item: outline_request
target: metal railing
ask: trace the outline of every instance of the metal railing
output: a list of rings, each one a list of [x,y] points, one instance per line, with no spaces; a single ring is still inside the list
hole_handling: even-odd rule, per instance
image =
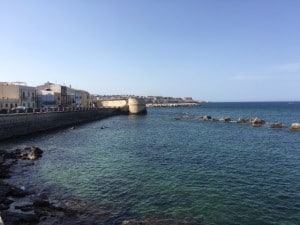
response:
[[[0,114],[9,114],[34,113],[42,113],[59,112],[67,112],[86,111],[94,111],[99,110],[99,108],[93,107],[50,107],[48,108],[38,108],[16,109],[0,109]]]

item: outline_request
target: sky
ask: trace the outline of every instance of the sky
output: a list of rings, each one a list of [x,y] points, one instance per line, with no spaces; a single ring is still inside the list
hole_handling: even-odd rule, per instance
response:
[[[233,0],[50,0],[46,1],[35,0],[0,0],[0,81],[14,82],[23,81],[32,86],[40,85],[48,81],[86,90],[93,94],[109,95],[122,94],[189,97],[199,100],[214,101],[300,101],[300,0],[253,0],[249,1]]]

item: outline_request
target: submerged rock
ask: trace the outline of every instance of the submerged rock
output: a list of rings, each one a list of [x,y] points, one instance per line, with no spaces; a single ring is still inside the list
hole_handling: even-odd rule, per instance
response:
[[[270,126],[270,128],[284,128],[284,125],[281,123],[272,123]]]

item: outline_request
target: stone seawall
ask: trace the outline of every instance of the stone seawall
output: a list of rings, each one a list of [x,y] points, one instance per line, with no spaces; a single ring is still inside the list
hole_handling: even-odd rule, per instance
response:
[[[97,120],[119,114],[116,109],[95,109],[88,111],[68,111],[58,112],[36,113],[30,113],[26,114],[24,113],[16,114],[0,115],[0,140],[36,133],[65,127],[77,125],[83,123]]]

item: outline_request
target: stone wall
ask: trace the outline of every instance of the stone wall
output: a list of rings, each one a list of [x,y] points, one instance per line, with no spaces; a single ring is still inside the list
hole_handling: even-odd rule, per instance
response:
[[[97,107],[112,108],[121,108],[126,106],[127,104],[127,99],[115,99],[117,100],[113,99],[115,100],[101,100],[97,101],[97,105],[96,105]]]
[[[103,100],[99,100],[96,102],[96,106],[102,108],[116,108],[120,109],[123,114],[145,114],[147,113],[146,106],[144,99],[140,98],[130,98],[128,99],[117,99]]]
[[[64,127],[72,126],[87,122],[101,119],[118,114],[117,110],[111,109],[97,109],[99,110],[81,111],[53,112],[41,113],[15,114],[10,114],[0,115],[0,140],[9,139],[7,138],[17,137],[34,133],[56,129]]]
[[[145,114],[147,113],[146,106],[144,99],[140,98],[129,98],[128,100],[129,114]]]

